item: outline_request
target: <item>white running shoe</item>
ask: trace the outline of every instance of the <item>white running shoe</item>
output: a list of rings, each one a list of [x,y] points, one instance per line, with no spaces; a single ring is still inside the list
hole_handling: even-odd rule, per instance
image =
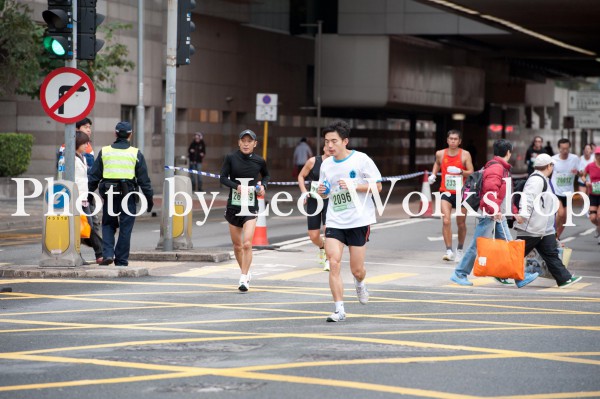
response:
[[[328,316],[326,320],[328,322],[340,322],[345,320],[345,313],[342,313],[338,311],[337,311]]]
[[[330,264],[329,260],[326,259],[324,263],[323,270],[323,271],[328,272],[330,271]]]
[[[326,254],[324,249],[320,249],[319,252],[318,257],[319,261],[318,259],[319,264],[324,265],[326,261]]]
[[[247,277],[240,276],[239,285],[238,287],[239,291],[243,292],[247,292],[249,289],[249,282]]]
[[[454,258],[454,254],[452,250],[448,249],[442,259],[446,261],[452,261]]]
[[[459,262],[461,261],[464,255],[464,251],[461,249],[457,249],[456,254],[454,261],[458,263]]]
[[[355,286],[357,294],[357,297],[359,301],[362,305],[366,305],[368,303],[369,299],[369,293],[365,284],[362,285],[362,287],[358,285],[358,283],[356,279],[354,279]]]

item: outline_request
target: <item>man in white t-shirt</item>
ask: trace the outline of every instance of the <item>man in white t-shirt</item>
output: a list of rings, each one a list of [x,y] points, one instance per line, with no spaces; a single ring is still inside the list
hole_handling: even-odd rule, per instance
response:
[[[558,212],[556,218],[556,236],[559,240],[564,228],[564,224],[566,220],[566,207],[567,205],[566,194],[574,192],[574,183],[578,173],[580,160],[577,155],[570,153],[571,144],[568,138],[561,138],[558,142],[559,153],[553,156],[554,168],[551,179],[551,183],[555,194],[560,201]]]
[[[368,302],[369,294],[364,282],[366,271],[364,264],[366,247],[370,232],[370,225],[376,223],[375,210],[369,184],[379,192],[382,190],[381,174],[371,158],[361,152],[347,149],[350,131],[349,125],[342,121],[336,121],[324,130],[325,147],[331,156],[323,161],[320,171],[318,194],[329,199],[327,213],[327,226],[325,234],[325,250],[330,259],[329,283],[335,305],[335,311],[327,318],[327,322],[336,322],[345,320],[345,313],[343,299],[343,282],[341,276],[341,260],[344,246],[348,246],[350,255],[350,268],[354,278],[358,300],[363,305]]]

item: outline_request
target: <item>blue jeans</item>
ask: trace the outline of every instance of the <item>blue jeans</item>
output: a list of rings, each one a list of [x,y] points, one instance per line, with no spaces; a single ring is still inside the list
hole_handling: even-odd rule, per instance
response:
[[[118,195],[114,195],[113,214],[121,214],[118,216],[110,216],[108,212],[108,200],[104,199],[102,222],[102,232],[103,248],[102,252],[104,259],[113,258],[116,266],[127,266],[130,249],[130,243],[132,231],[136,217],[128,215],[123,211],[121,204],[123,197]],[[132,215],[136,213],[136,207],[135,196],[130,196],[127,203],[127,207]],[[119,232],[119,236],[115,247],[115,235],[118,228]]]
[[[455,274],[460,277],[466,278],[472,271],[477,254],[477,237],[491,237],[492,235],[494,224],[496,225],[495,238],[512,240],[505,216],[502,218],[501,222],[495,222],[492,218],[479,216],[477,225],[475,229],[473,238],[467,249],[465,250],[464,255],[460,262],[455,269]]]
[[[202,191],[202,179],[200,174],[192,173],[191,172],[190,176],[192,183],[192,189],[194,192],[198,191]],[[201,172],[202,167],[202,163],[192,162],[190,162],[189,169]]]

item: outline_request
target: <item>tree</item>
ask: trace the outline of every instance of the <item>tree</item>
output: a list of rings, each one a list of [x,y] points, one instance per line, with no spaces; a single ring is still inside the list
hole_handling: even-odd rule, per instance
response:
[[[41,82],[52,70],[64,66],[64,61],[51,59],[43,47],[44,26],[30,19],[31,10],[25,5],[13,0],[0,0],[0,97],[12,94],[24,94],[34,98],[39,98],[39,90]],[[101,26],[97,29],[106,41],[104,48],[98,54],[95,61],[78,61],[78,68],[84,71],[93,80],[96,90],[112,93],[116,91],[114,83],[117,75],[121,72],[127,72],[135,68],[135,63],[127,58],[129,52],[126,46],[115,41],[115,32],[122,30],[131,29],[133,25],[115,22]]]
[[[40,65],[38,56],[42,49],[42,28],[34,23],[28,16],[29,9],[13,0],[0,0],[0,97],[22,90],[24,92],[32,92],[39,88],[38,81],[40,73]]]

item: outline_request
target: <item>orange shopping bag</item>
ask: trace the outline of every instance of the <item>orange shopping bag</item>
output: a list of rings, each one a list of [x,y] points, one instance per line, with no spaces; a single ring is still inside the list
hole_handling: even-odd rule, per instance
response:
[[[480,277],[487,276],[520,280],[524,280],[524,262],[525,240],[517,240],[511,241],[500,239],[480,237],[477,240],[477,256],[474,263],[474,275]],[[495,225],[494,227],[493,237],[495,237]]]
[[[90,238],[91,232],[91,227],[85,214],[81,214],[80,217],[80,238]]]

